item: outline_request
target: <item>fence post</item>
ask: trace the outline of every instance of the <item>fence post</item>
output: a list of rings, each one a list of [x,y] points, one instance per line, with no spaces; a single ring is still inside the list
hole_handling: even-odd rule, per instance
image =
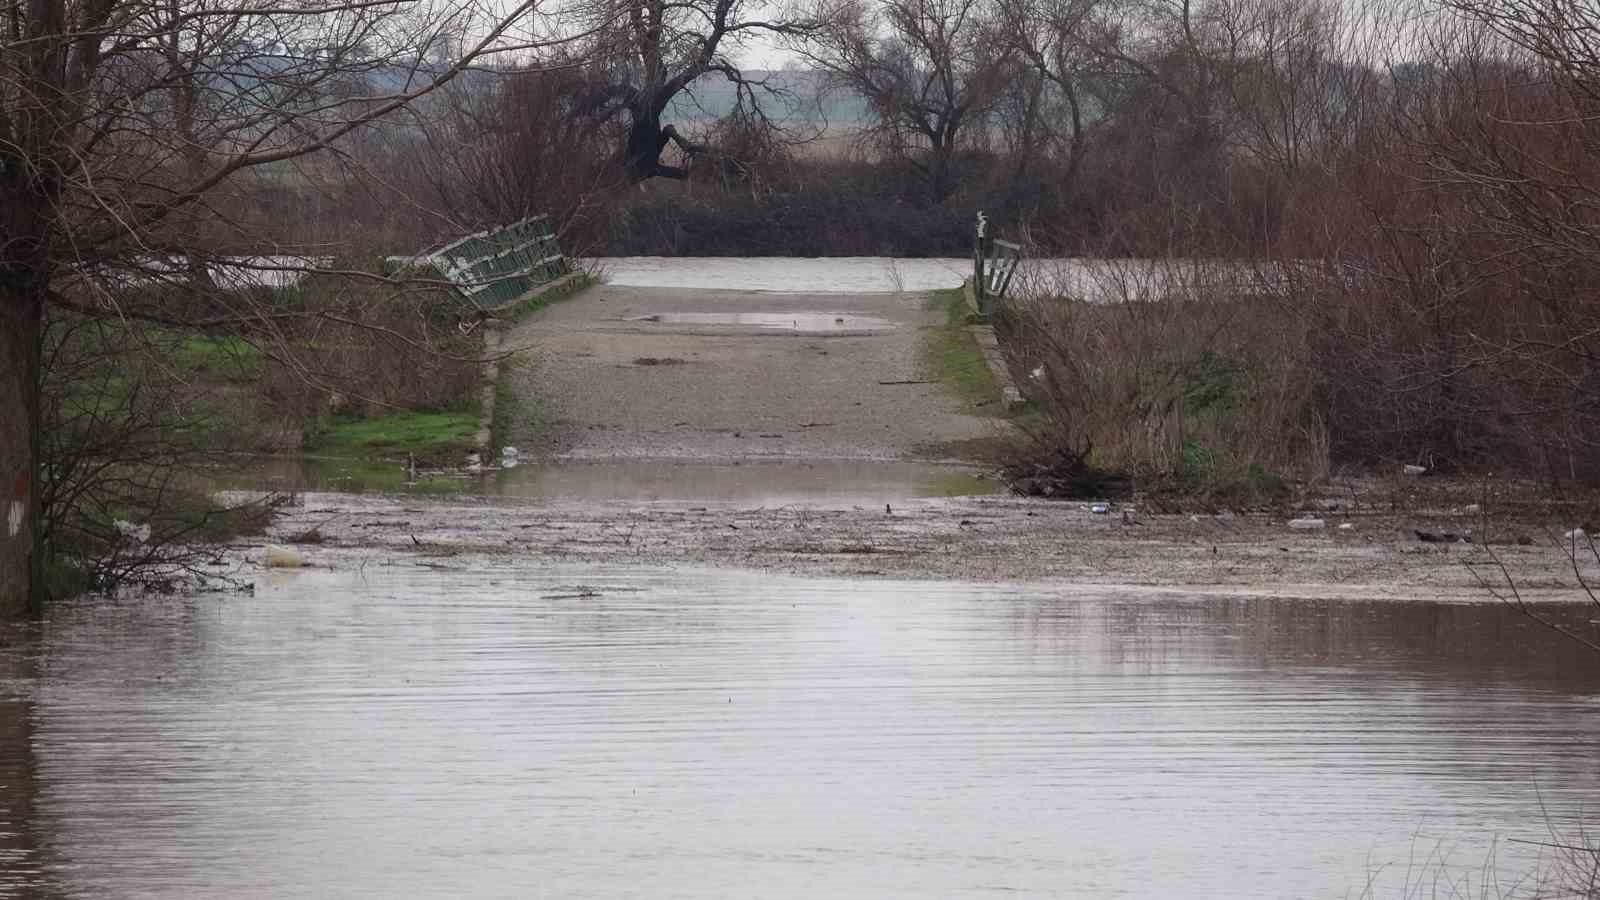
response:
[[[987,316],[989,312],[988,305],[985,264],[988,218],[981,209],[976,216],[976,232],[974,248],[974,277],[973,282],[974,298],[980,315]]]

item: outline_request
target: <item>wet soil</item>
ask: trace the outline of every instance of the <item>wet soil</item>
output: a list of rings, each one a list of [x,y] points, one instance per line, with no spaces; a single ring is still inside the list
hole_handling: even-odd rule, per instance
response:
[[[1122,506],[1097,514],[1090,505],[1004,496],[772,505],[755,502],[568,500],[525,505],[508,500],[457,498],[437,503],[406,498],[313,494],[303,496],[270,531],[275,541],[316,527],[323,543],[302,549],[308,565],[338,569],[377,565],[473,570],[587,562],[663,566],[702,565],[810,575],[1002,582],[1051,582],[1258,596],[1465,601],[1493,599],[1480,577],[1501,586],[1507,573],[1527,599],[1561,601],[1585,599],[1560,536],[1527,529],[1490,535],[1496,541],[1526,537],[1534,543],[1423,543],[1411,532],[1417,522],[1461,531],[1474,525],[1463,515],[1365,512],[1329,515],[1324,531],[1293,531],[1284,516],[1264,514],[1225,517],[1147,514]],[[1591,584],[1600,582],[1600,571],[1592,564],[1579,567]],[[261,560],[260,548],[244,548],[251,567]]]

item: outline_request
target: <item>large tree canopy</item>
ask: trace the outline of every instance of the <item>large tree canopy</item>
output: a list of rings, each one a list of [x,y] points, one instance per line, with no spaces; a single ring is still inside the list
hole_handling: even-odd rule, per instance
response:
[[[595,34],[586,56],[595,60],[591,89],[583,101],[600,121],[625,120],[626,131],[616,161],[631,180],[640,181],[655,177],[684,178],[686,167],[663,163],[663,153],[673,141],[690,156],[699,150],[664,119],[674,99],[688,91],[696,80],[713,74],[737,85],[741,102],[755,102],[764,85],[763,80],[747,78],[734,56],[755,41],[805,37],[818,29],[817,18],[779,7],[743,0],[584,0],[590,5],[581,7]]]

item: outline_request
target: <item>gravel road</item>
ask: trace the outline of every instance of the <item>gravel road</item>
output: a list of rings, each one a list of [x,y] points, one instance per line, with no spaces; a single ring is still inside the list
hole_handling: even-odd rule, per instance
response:
[[[503,347],[526,348],[524,363],[509,372],[514,392],[538,416],[523,416],[509,433],[512,443],[570,459],[674,459],[704,461],[763,459],[936,459],[950,456],[952,444],[994,436],[1000,426],[989,415],[999,408],[968,408],[926,374],[918,360],[924,330],[942,324],[943,312],[930,308],[922,293],[820,294],[598,286],[538,312],[505,333]]]

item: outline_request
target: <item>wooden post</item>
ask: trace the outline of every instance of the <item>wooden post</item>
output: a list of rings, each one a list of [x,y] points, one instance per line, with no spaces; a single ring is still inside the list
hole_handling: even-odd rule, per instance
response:
[[[985,266],[987,230],[988,221],[984,212],[978,211],[976,219],[976,232],[974,248],[974,297],[980,315],[987,317],[989,313],[987,293]]]

